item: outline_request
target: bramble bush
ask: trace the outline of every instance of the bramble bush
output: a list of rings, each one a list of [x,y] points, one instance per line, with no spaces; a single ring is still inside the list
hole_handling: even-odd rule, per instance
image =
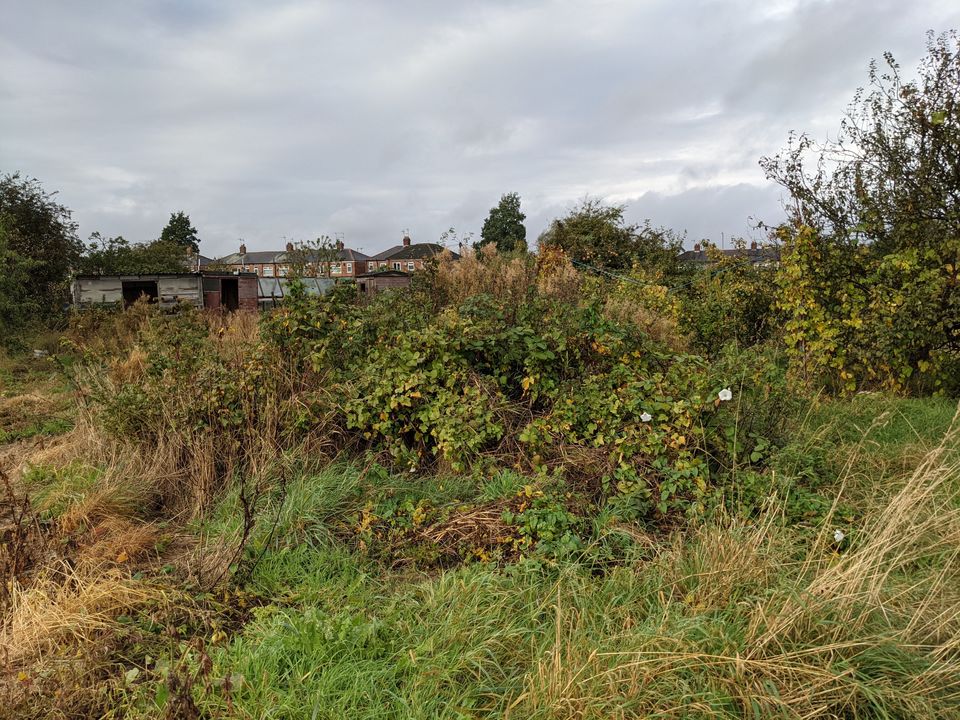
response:
[[[633,520],[702,512],[714,484],[725,481],[731,468],[761,467],[777,442],[788,393],[780,366],[762,347],[730,349],[712,359],[680,350],[675,332],[652,338],[643,313],[610,312],[623,288],[587,281],[572,295],[570,282],[541,282],[543,275],[567,277],[557,260],[537,266],[487,257],[459,273],[430,271],[409,289],[365,300],[347,284],[324,296],[311,296],[294,286],[285,304],[258,321],[226,320],[190,309],[167,315],[135,307],[129,320],[129,347],[121,353],[111,344],[90,343],[90,362],[102,368],[85,385],[105,427],[116,435],[151,446],[176,445],[178,457],[213,457],[213,485],[221,486],[262,448],[283,451],[311,438],[331,452],[365,453],[401,472],[487,473],[510,467],[529,476],[558,481],[621,518]],[[463,287],[496,288],[498,274],[514,276],[532,273],[523,304],[515,305],[516,292],[465,294]],[[639,306],[635,297],[619,308]]]
[[[398,470],[419,472],[507,466],[542,475],[562,476],[623,517],[634,519],[698,510],[712,480],[728,465],[763,464],[764,424],[781,422],[774,409],[786,391],[782,384],[763,386],[770,403],[739,437],[736,416],[718,398],[719,390],[731,385],[749,364],[741,354],[735,364],[707,363],[701,356],[680,352],[652,338],[630,316],[607,313],[608,294],[586,291],[572,300],[553,297],[532,285],[522,306],[484,292],[444,306],[437,298],[460,298],[465,279],[457,276],[455,293],[436,285],[445,281],[439,272],[408,291],[387,294],[368,304],[343,294],[295,299],[264,322],[264,341],[298,357],[336,398],[336,409],[354,446],[372,451]],[[499,264],[489,259],[469,272],[516,273],[515,263]],[[754,365],[770,369],[769,359],[753,350]],[[489,278],[469,281],[482,287],[497,286]],[[750,402],[738,401],[745,413],[758,393],[750,393]]]
[[[953,347],[956,319],[960,314],[960,296],[952,290],[955,283],[928,251],[912,248],[880,256],[868,246],[842,247],[808,227],[800,227],[794,232],[786,232],[781,277],[780,305],[789,318],[784,326],[784,340],[798,377],[808,382],[822,384],[833,392],[848,393],[865,387],[900,391],[956,393],[960,358]]]

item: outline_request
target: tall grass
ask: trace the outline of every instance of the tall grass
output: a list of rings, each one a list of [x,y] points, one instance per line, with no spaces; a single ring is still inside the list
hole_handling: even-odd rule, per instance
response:
[[[834,540],[831,518],[815,532],[786,524],[781,501],[772,501],[759,517],[720,519],[626,548],[620,562],[600,573],[590,564],[525,562],[503,568],[476,563],[436,574],[390,574],[343,545],[331,529],[362,502],[357,474],[341,468],[295,480],[250,584],[276,602],[259,610],[239,634],[208,650],[212,663],[209,678],[233,678],[228,691],[215,682],[193,692],[202,710],[212,716],[255,718],[276,717],[424,718],[429,717],[597,718],[954,718],[960,715],[960,468],[954,451],[959,433],[954,428],[906,475],[885,480],[893,486],[887,502],[867,513],[840,543]],[[144,717],[157,713],[149,685],[131,700],[130,711]]]
[[[526,690],[516,701],[521,716],[568,717],[634,716],[639,717],[957,717],[960,710],[960,512],[958,488],[960,465],[954,455],[958,430],[953,429],[931,450],[886,506],[867,518],[846,549],[837,547],[826,524],[798,563],[782,553],[757,553],[786,531],[775,523],[761,521],[749,528],[702,531],[658,559],[670,561],[664,576],[683,608],[678,614],[660,600],[655,628],[647,617],[645,631],[630,629],[609,635],[597,635],[594,622],[575,607],[564,617],[558,604],[554,643],[526,679]],[[676,577],[676,569],[689,565],[692,552],[696,571]],[[695,592],[706,583],[706,597]]]

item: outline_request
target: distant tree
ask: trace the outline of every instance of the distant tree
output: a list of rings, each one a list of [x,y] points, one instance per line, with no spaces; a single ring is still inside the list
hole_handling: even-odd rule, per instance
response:
[[[84,249],[76,233],[77,225],[72,220],[70,211],[54,199],[56,194],[46,192],[37,179],[23,177],[18,173],[0,176],[0,214],[4,219],[7,251],[27,261],[20,269],[26,268],[19,295],[41,315],[54,311],[60,307],[67,297],[67,282],[70,271]],[[7,272],[5,264],[1,272]]]
[[[553,220],[549,227],[539,236],[538,243],[541,247],[549,246],[561,248],[572,260],[605,269],[618,270],[629,270],[632,264],[632,243],[635,226],[625,224],[623,205],[608,206],[598,199],[586,198],[566,216]]]
[[[293,277],[330,277],[330,264],[339,258],[340,249],[331,237],[323,235],[314,240],[300,241],[293,244],[293,251],[287,253],[290,269],[289,274]]]
[[[145,274],[171,272],[183,272],[190,269],[190,262],[187,248],[174,242],[159,240],[143,244],[130,244],[123,236],[111,237],[104,237],[97,232],[90,235],[90,241],[84,254],[78,263],[77,269],[80,274]]]
[[[625,207],[621,205],[607,205],[595,198],[586,198],[564,218],[555,219],[537,241],[541,247],[560,247],[572,260],[605,270],[628,271],[637,266],[647,272],[664,278],[679,273],[679,255],[682,249],[682,239],[668,229],[653,227],[648,220],[642,225],[628,224],[624,218]]]
[[[503,194],[497,206],[491,209],[487,218],[484,222],[481,231],[481,239],[476,245],[477,249],[493,243],[499,252],[523,252],[527,251],[526,234],[526,229],[523,222],[527,216],[521,211],[521,200],[519,194],[515,192]]]
[[[22,343],[19,338],[19,334],[36,314],[37,307],[35,298],[24,295],[24,289],[29,287],[32,272],[38,261],[29,258],[11,249],[11,234],[8,220],[0,216],[0,289],[0,346],[10,348],[19,347]]]
[[[198,238],[196,228],[192,226],[189,216],[184,211],[180,211],[171,214],[170,219],[162,231],[159,240],[163,242],[174,243],[186,248],[192,248],[193,252],[198,252],[200,239]]]
[[[668,228],[654,227],[648,219],[642,225],[635,228],[633,252],[633,266],[648,276],[667,282],[689,275],[690,268],[680,262],[680,255],[683,251],[683,236]]]
[[[458,253],[461,253],[465,247],[469,247],[474,233],[470,231],[459,232],[452,226],[440,234],[440,244],[446,248]],[[479,248],[482,243],[476,243],[475,247]]]

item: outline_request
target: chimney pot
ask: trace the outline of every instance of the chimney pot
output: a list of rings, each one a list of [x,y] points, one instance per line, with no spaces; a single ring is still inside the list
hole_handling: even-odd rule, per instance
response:
[[[241,255],[245,255],[247,253],[247,249],[245,243],[241,243],[239,248],[239,252]]]
[[[287,242],[286,245],[286,252],[290,253],[294,251],[294,246],[292,242]]]
[[[696,243],[694,247],[694,251],[696,252],[700,252],[701,250],[701,245],[700,243]]]
[[[408,235],[404,235],[402,242],[403,246],[407,247],[411,245],[411,239]]]
[[[337,250],[342,250],[344,246],[343,242],[341,240],[337,240],[335,244]]]

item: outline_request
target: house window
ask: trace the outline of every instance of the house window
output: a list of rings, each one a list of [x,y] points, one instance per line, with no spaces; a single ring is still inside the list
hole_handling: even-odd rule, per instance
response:
[[[408,261],[406,265],[407,269],[408,272],[412,272],[416,269],[415,264],[416,263],[412,261]]]
[[[386,269],[387,267],[387,263],[385,262],[380,262],[379,264],[379,268],[382,269]]]
[[[337,262],[338,263],[331,263],[331,273],[334,274],[341,274],[341,263]]]
[[[346,274],[353,274],[353,264],[352,262],[348,262],[344,265],[346,265]]]
[[[283,277],[287,276],[288,271],[288,267],[285,265],[281,265],[283,266],[279,266],[278,272],[279,276]]]
[[[263,268],[263,275],[266,277],[274,277],[274,265],[264,265]]]
[[[399,262],[393,262],[393,269],[398,271],[401,270],[401,263]]]

